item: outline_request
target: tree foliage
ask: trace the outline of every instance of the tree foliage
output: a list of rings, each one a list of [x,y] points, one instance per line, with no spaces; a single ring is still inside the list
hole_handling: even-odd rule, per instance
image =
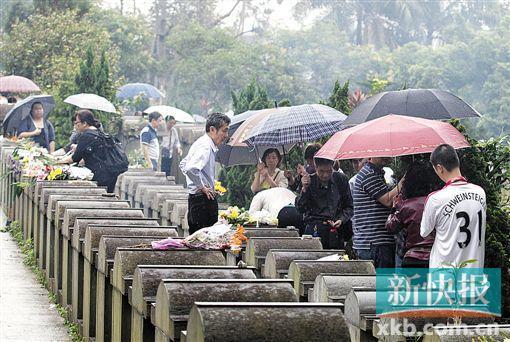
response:
[[[266,108],[271,107],[271,104],[267,94],[267,91],[258,84],[253,79],[246,87],[245,89],[242,89],[237,93],[233,91],[231,95],[232,99],[234,115],[239,114],[245,111],[250,110],[257,110]]]
[[[510,59],[510,11],[504,2],[463,1],[373,2],[350,0],[341,3],[321,0],[299,1],[295,12],[305,14],[318,7],[324,14],[320,19],[298,31],[267,27],[267,17],[271,12],[267,1],[233,1],[227,9],[215,0],[200,1],[154,1],[150,20],[99,8],[94,1],[69,1],[37,0],[33,2],[8,1],[0,4],[5,13],[12,13],[1,21],[10,29],[2,35],[2,68],[4,73],[16,73],[33,79],[47,91],[58,88],[65,75],[74,75],[88,45],[97,46],[99,51],[106,49],[116,83],[154,80],[167,94],[167,103],[204,115],[212,111],[226,111],[232,107],[231,92],[243,88],[248,80],[254,79],[266,89],[268,99],[279,102],[284,98],[295,104],[316,102],[329,96],[332,84],[338,79],[350,80],[350,86],[368,93],[396,89],[404,84],[411,88],[441,88],[452,92],[469,102],[485,116],[479,122],[470,124],[471,133],[480,138],[508,133],[510,128],[506,119],[510,102],[508,79]],[[252,26],[250,20],[257,20]]]
[[[112,79],[108,62],[104,50],[100,57],[96,56],[90,46],[86,52],[86,56],[84,60],[80,61],[79,69],[74,76],[74,82],[65,82],[61,83],[56,97],[58,99],[56,109],[50,114],[50,118],[55,125],[56,140],[59,145],[63,145],[67,144],[70,133],[73,129],[72,120],[72,115],[77,108],[60,102],[68,96],[79,93],[90,93],[102,96],[112,102],[115,102],[115,88]],[[121,128],[122,118],[120,114],[94,111],[95,117],[102,123],[104,131],[114,134],[118,134]]]
[[[434,0],[412,1],[377,1],[347,0],[342,2],[325,0],[309,0],[307,1],[299,1],[296,6],[295,14],[300,20],[304,17],[313,9],[319,8],[327,11],[323,19],[333,21],[340,32],[345,34],[351,43],[358,45],[370,44],[379,49],[386,48],[393,49],[411,42],[416,42],[426,45],[430,45],[448,41],[450,35],[453,21],[458,29],[459,23],[466,23],[471,27],[479,30],[483,28],[494,28],[500,21],[503,13],[509,9],[509,4],[502,1],[440,1]]]
[[[4,35],[4,43],[1,47],[3,66],[6,72],[24,76],[33,80],[44,90],[51,93],[53,89],[58,89],[59,83],[65,80],[66,75],[72,75],[77,69],[80,61],[84,56],[88,46],[94,46],[98,51],[105,50],[111,63],[115,63],[117,58],[115,49],[111,47],[108,33],[103,30],[85,17],[81,19],[75,11],[55,12],[48,16],[38,14],[32,15],[28,21],[15,24],[8,35]]]
[[[485,267],[500,268],[502,273],[502,293],[510,293],[510,244],[504,242],[510,241],[510,170],[510,143],[507,137],[492,138],[485,141],[479,141],[464,134],[473,147],[469,149],[464,149],[459,151],[462,172],[469,181],[480,186],[485,190],[486,196],[487,216],[485,242]],[[510,315],[510,296],[503,296],[502,311],[503,317]],[[465,128],[456,123],[457,127],[465,133]]]
[[[115,64],[115,78],[121,83],[143,82],[150,83],[150,74],[156,69],[157,64],[152,55],[152,35],[153,29],[144,17],[135,15],[122,15],[114,10],[100,10],[95,8],[89,12],[89,18],[108,33],[112,45],[119,51],[118,60]]]
[[[33,7],[32,3],[25,1],[20,0],[16,1],[7,1],[2,3],[0,8],[3,14],[4,15],[0,15],[1,29],[2,31],[7,33],[11,31],[12,26],[20,22],[26,21],[33,12]]]
[[[337,79],[335,83],[332,94],[329,98],[327,104],[329,106],[336,109],[346,115],[350,114],[352,109],[349,104],[349,81],[346,81],[342,87]]]
[[[85,14],[91,9],[93,1],[89,0],[32,0],[35,13],[36,12],[45,15],[56,12],[61,11],[75,10],[80,16]]]

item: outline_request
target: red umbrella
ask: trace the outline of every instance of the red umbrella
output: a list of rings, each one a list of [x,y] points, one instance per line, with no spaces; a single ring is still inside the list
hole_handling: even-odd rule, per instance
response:
[[[463,135],[449,123],[413,117],[396,115],[388,115],[335,133],[314,156],[332,160],[341,159],[354,159],[372,157],[392,157],[432,152],[438,145],[446,143],[452,145],[455,149],[470,147]]]
[[[5,93],[27,93],[40,92],[41,90],[34,82],[27,78],[21,76],[12,75],[8,76],[0,77],[0,92]]]

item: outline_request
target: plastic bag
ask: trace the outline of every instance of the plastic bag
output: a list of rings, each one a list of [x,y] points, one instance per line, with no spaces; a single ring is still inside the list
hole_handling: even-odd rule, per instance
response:
[[[180,248],[184,248],[185,246],[182,239],[167,238],[165,239],[156,241],[152,241],[151,244],[152,248],[156,250],[166,250]]]

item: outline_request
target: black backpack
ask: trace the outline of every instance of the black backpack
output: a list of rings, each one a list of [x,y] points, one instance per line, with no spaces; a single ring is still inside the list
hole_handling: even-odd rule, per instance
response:
[[[94,139],[93,140],[86,149],[90,156],[95,159],[95,163],[99,169],[110,174],[120,174],[128,170],[129,162],[126,154],[125,153],[119,140],[98,130],[96,131],[90,131],[89,134],[93,135]]]

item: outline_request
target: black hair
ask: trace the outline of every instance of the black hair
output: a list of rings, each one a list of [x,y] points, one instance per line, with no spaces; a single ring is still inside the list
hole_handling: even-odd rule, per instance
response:
[[[323,166],[328,166],[333,167],[334,163],[334,161],[329,159],[321,158],[314,158],[314,162],[316,167]]]
[[[161,116],[162,118],[162,114],[158,112],[153,112],[149,114],[148,118],[149,122],[153,121],[154,120],[158,120]]]
[[[322,148],[322,144],[318,143],[314,143],[309,145],[305,148],[304,155],[305,160],[312,159],[318,151]]]
[[[86,109],[81,109],[77,111],[76,111],[73,117],[73,121],[75,121],[77,117],[81,120],[79,121],[82,122],[100,129],[101,125],[100,121],[96,119],[91,111]]]
[[[430,157],[430,161],[433,166],[442,165],[449,173],[454,169],[459,167],[460,165],[459,159],[457,154],[455,150],[451,145],[445,144],[441,144],[435,148]]]
[[[282,157],[278,149],[274,148],[269,148],[264,151],[264,152],[261,159],[262,161],[266,166],[267,167],[266,159],[269,154],[274,153],[276,154],[278,159],[278,163],[277,166],[279,165],[282,159]]]
[[[222,126],[226,125],[229,125],[231,121],[229,117],[227,115],[220,113],[213,113],[208,116],[206,123],[206,132],[210,132],[210,128],[215,126],[216,130],[219,130]]]
[[[411,164],[407,170],[405,176],[402,186],[402,193],[405,199],[409,198],[426,196],[440,187],[440,181],[436,176],[431,164],[422,160],[418,160]]]
[[[169,115],[165,117],[165,122],[169,122],[171,120],[175,120],[175,117],[171,115]]]

